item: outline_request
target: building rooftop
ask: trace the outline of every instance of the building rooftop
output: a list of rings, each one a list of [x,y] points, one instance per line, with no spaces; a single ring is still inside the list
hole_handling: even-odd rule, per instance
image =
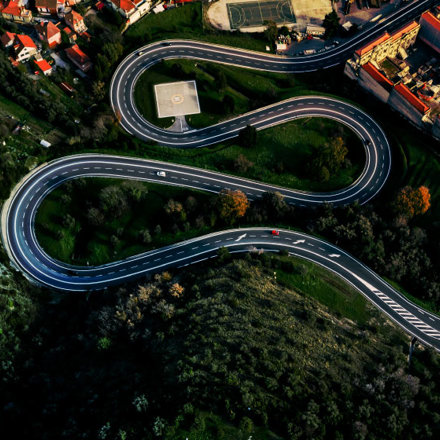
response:
[[[44,8],[56,10],[58,2],[56,1],[58,0],[35,0],[35,7],[38,8]]]
[[[125,12],[129,12],[133,9],[135,8],[135,3],[129,0],[110,0],[115,6],[125,11]]]
[[[20,42],[18,43],[24,47],[33,48],[37,49],[36,48],[36,46],[34,42],[29,36],[21,34],[17,34],[16,37],[16,39]]]
[[[355,53],[360,56],[371,51],[374,47],[390,38],[390,36],[386,31],[384,34],[379,37],[375,40],[363,47],[357,50],[356,51]]]
[[[383,74],[372,64],[368,62],[361,67],[372,77],[383,87],[387,90],[391,90],[393,87],[393,82],[390,80]]]
[[[9,14],[15,16],[21,16],[21,9],[18,4],[17,2],[11,0],[8,4],[2,11],[2,13],[7,14]]]
[[[10,42],[15,40],[16,34],[7,31],[2,35],[0,39],[3,45],[6,46],[10,43]]]
[[[416,21],[412,21],[390,35],[393,40],[395,40],[399,38],[406,33],[419,26],[419,25]]]
[[[43,73],[52,70],[52,67],[46,60],[42,59],[40,60],[34,60],[35,63],[40,69]]]
[[[428,112],[429,111],[429,107],[424,103],[416,96],[413,94],[407,86],[401,83],[395,86],[395,90],[402,96],[414,107],[420,112],[424,114]]]
[[[69,22],[69,21],[75,24],[75,23],[80,22],[83,20],[83,17],[78,13],[74,10],[72,9],[71,11],[65,14],[65,20]]]
[[[75,64],[82,70],[84,71],[84,72],[89,70],[92,66],[92,64],[89,57],[81,50],[77,44],[76,44],[71,47],[64,50],[69,59]]]
[[[54,24],[50,21],[48,21],[37,25],[36,27],[38,31],[46,37],[46,39],[49,39],[60,32],[59,28]]]
[[[81,50],[77,44],[76,44],[71,47],[66,49],[65,52],[71,57],[81,64],[83,64],[90,60],[88,56]]]
[[[426,11],[428,12],[424,12],[421,17],[438,31],[440,32],[440,20],[431,13],[432,12]]]

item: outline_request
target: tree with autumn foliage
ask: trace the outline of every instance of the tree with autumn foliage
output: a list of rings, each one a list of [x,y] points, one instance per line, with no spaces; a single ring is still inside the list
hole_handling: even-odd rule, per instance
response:
[[[429,189],[425,186],[421,186],[415,189],[410,186],[406,186],[400,190],[394,203],[394,207],[398,214],[403,215],[408,218],[412,218],[415,216],[423,214],[429,209],[430,205],[430,196]]]
[[[169,288],[169,294],[173,297],[177,298],[181,297],[184,291],[184,287],[177,283],[173,283]]]
[[[227,189],[220,192],[218,198],[218,209],[220,217],[228,224],[232,224],[239,218],[244,216],[249,206],[249,202],[246,196],[242,191],[238,190],[231,190]]]

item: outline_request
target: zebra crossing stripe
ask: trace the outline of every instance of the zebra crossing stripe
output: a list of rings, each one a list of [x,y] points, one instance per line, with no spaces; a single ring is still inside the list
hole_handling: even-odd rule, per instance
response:
[[[361,282],[370,289],[370,291],[376,295],[380,300],[388,306],[395,312],[418,330],[428,336],[433,338],[440,339],[440,332],[419,319],[413,314],[408,311],[399,304],[390,298],[382,292],[373,287],[372,285],[361,278],[355,275],[354,276]]]

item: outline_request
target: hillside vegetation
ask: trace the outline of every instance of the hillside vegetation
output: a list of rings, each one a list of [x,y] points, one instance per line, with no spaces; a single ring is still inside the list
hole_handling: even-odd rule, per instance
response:
[[[19,438],[178,439],[290,439],[421,439],[437,438],[440,433],[439,380],[440,362],[438,356],[426,350],[416,350],[411,369],[407,365],[407,337],[374,309],[369,308],[367,321],[361,326],[341,315],[336,317],[310,297],[297,294],[294,284],[277,283],[273,272],[281,270],[291,273],[304,270],[299,263],[289,264],[262,254],[230,261],[226,254],[214,266],[200,265],[183,272],[158,274],[136,285],[87,297],[69,296],[46,303],[28,330],[20,353],[0,387],[0,403],[11,426]]]

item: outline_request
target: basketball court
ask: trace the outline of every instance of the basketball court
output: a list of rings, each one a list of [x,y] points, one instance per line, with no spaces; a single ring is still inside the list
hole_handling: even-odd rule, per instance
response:
[[[257,1],[237,3],[228,3],[227,6],[228,15],[231,29],[237,29],[249,27],[255,27],[264,26],[264,22],[269,20],[273,21],[279,25],[286,24],[291,24],[296,22],[291,3],[291,0],[280,0],[276,1],[270,0],[266,1],[262,0],[257,0]]]

